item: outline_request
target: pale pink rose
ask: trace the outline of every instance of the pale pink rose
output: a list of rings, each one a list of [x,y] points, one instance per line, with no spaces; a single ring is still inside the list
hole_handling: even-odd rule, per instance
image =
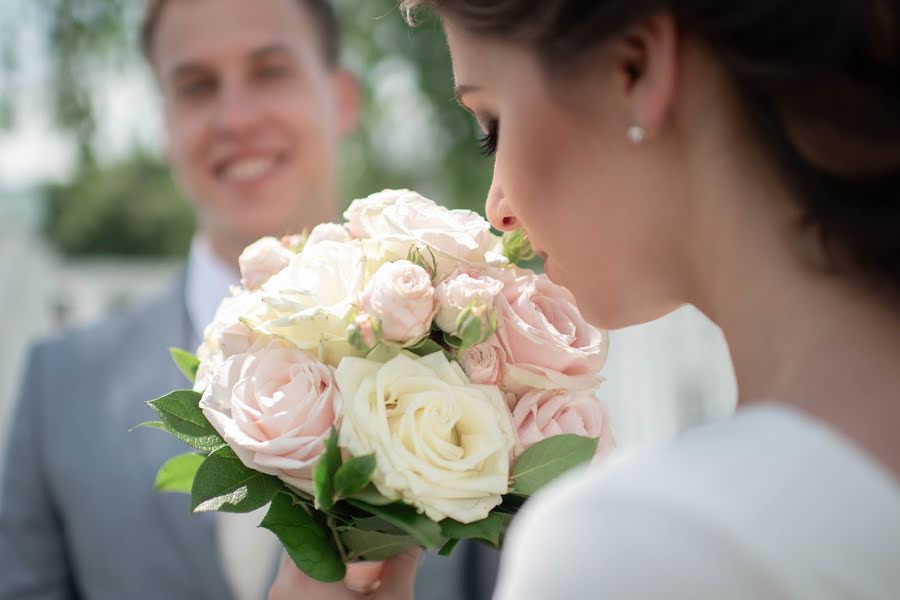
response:
[[[497,346],[487,343],[481,343],[470,348],[459,357],[458,362],[472,383],[476,384],[495,385],[499,384],[502,378],[503,368],[503,351]]]
[[[339,427],[343,403],[330,369],[309,357],[305,352],[277,341],[262,340],[247,352],[229,357],[216,374],[201,398],[200,406],[205,416],[247,467],[276,476],[291,485],[312,493],[312,471],[323,450],[332,426]]]
[[[356,316],[352,324],[348,329],[348,339],[353,346],[363,351],[368,351],[374,348],[380,341],[381,334],[380,325],[377,319],[367,314],[361,314]]]
[[[461,273],[445,280],[436,286],[435,295],[438,305],[438,311],[435,317],[435,321],[439,328],[446,332],[453,334],[457,333],[457,319],[464,310],[474,302],[477,307],[485,309],[486,316],[493,307],[494,299],[503,289],[503,284],[493,278],[481,275],[472,275],[465,273]]]
[[[579,311],[574,298],[569,290],[552,282],[544,275],[525,274],[506,284],[502,293],[495,300],[498,322],[496,336],[499,346],[504,350],[509,368],[503,383],[521,395],[529,388],[594,388],[601,382],[596,373],[603,365],[607,356],[608,342],[606,333],[588,324]]]
[[[513,418],[518,437],[518,441],[513,453],[517,458],[522,452],[534,444],[550,437],[562,434],[571,434],[599,439],[594,461],[601,460],[616,446],[610,425],[610,417],[606,405],[600,401],[590,391],[571,391],[560,389],[557,390],[535,390],[526,394],[518,401],[513,409]]]
[[[251,290],[257,289],[274,275],[284,269],[289,264],[294,253],[284,247],[280,241],[272,237],[264,237],[247,247],[239,257],[239,265],[242,278],[242,283],[246,289]]]
[[[477,213],[467,210],[452,210],[439,205],[415,192],[407,190],[385,190],[367,198],[354,201],[344,214],[348,229],[355,238],[377,239],[398,251],[402,248],[404,257],[413,244],[428,249],[435,254],[439,272],[443,278],[452,273],[461,262],[472,265],[485,265],[487,253],[495,249],[496,237],[491,234],[488,222]]]
[[[380,320],[383,339],[398,343],[405,344],[419,340],[430,331],[431,323],[436,311],[434,293],[430,275],[421,267],[407,260],[399,260],[381,266],[368,282],[360,299],[360,307],[362,311]]]
[[[204,391],[223,362],[232,355],[245,353],[260,336],[244,323],[264,320],[271,315],[271,310],[262,300],[259,292],[249,292],[235,288],[232,296],[225,298],[220,304],[212,322],[204,328],[204,338],[196,353],[200,363],[195,380],[194,389],[199,392]]]
[[[370,220],[380,215],[385,208],[396,203],[399,198],[415,193],[407,189],[386,189],[380,192],[374,193],[365,198],[357,199],[352,202],[343,215],[346,221],[346,228],[354,238],[367,238],[372,237],[368,225]]]
[[[306,241],[305,235],[301,234],[290,234],[282,237],[280,241],[282,246],[294,253],[299,253],[302,249]]]
[[[342,243],[351,241],[353,239],[347,229],[342,225],[334,223],[322,223],[313,228],[306,241],[306,247],[324,241],[330,241]]]

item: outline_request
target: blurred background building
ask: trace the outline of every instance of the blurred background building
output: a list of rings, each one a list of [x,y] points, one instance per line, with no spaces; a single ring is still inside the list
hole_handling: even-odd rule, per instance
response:
[[[84,323],[141,300],[159,289],[181,267],[193,230],[191,211],[179,194],[165,165],[156,92],[137,49],[136,32],[144,0],[4,0],[0,9],[0,319],[3,342],[0,346],[0,429],[4,430],[26,349],[33,339]],[[453,100],[450,64],[440,27],[430,23],[411,30],[400,17],[395,0],[335,0],[344,26],[345,61],[361,78],[365,95],[361,130],[344,145],[343,196],[346,201],[386,187],[411,187],[448,205],[482,211],[492,165],[479,156],[475,123]],[[612,407],[619,439],[626,448],[669,438],[685,425],[725,415],[732,409],[736,391],[721,333],[693,309],[685,308],[658,322],[614,333],[602,396]]]

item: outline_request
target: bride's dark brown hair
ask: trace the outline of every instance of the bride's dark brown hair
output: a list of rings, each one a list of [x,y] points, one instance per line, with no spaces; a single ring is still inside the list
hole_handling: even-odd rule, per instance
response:
[[[429,6],[472,33],[530,47],[554,76],[576,67],[581,55],[653,12],[664,10],[672,15],[682,33],[704,43],[720,59],[740,93],[746,112],[802,203],[805,224],[817,228],[835,266],[851,266],[874,281],[900,291],[900,0],[405,0],[400,4],[410,18],[419,7]]]

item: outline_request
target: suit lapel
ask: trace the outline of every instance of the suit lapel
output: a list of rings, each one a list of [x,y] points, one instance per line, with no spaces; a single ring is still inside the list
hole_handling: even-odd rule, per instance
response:
[[[231,594],[226,581],[216,545],[215,514],[190,514],[189,496],[181,494],[158,493],[148,490],[160,515],[159,522],[164,529],[164,538],[173,541],[172,550],[180,554],[189,578],[197,581],[199,597],[218,598],[230,598]],[[147,331],[146,352],[153,355],[146,357],[146,372],[136,375],[150,378],[150,387],[155,390],[145,401],[173,390],[190,388],[190,384],[177,369],[168,356],[168,348],[172,346],[191,350],[192,330],[185,303],[184,276],[177,283],[161,301],[163,305],[150,318],[153,322]],[[192,450],[175,437],[160,431],[143,431],[139,437],[143,467],[154,475],[167,459]],[[149,407],[139,402],[135,408],[135,423],[154,419],[155,415]]]

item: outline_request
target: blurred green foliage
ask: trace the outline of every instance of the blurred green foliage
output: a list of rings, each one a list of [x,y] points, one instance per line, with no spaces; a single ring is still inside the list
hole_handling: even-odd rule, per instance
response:
[[[140,151],[113,164],[97,164],[94,149],[97,118],[91,74],[98,68],[131,69],[140,64],[136,30],[144,0],[35,0],[33,7],[41,13],[49,61],[53,115],[58,128],[69,133],[78,150],[79,165],[71,181],[46,187],[49,206],[46,232],[64,253],[76,254],[181,255],[187,250],[194,219],[164,164],[150,153]],[[411,29],[401,17],[396,0],[334,0],[342,23],[345,62],[358,74],[363,85],[364,100],[360,131],[345,142],[342,176],[345,201],[388,187],[414,188],[447,205],[481,211],[490,180],[491,163],[479,155],[476,128],[471,118],[454,102],[450,62],[441,28],[433,18]],[[9,89],[0,90],[0,121],[14,119],[14,103]],[[13,71],[17,64],[15,48],[0,41],[0,66]],[[389,151],[384,140],[405,127],[411,134],[405,146]]]
[[[106,167],[84,164],[75,179],[69,183],[49,185],[45,188],[48,205],[47,233],[61,251],[70,255],[113,255],[178,256],[187,253],[194,225],[193,213],[178,193],[167,166],[159,160],[142,153],[136,153],[128,159]]]

